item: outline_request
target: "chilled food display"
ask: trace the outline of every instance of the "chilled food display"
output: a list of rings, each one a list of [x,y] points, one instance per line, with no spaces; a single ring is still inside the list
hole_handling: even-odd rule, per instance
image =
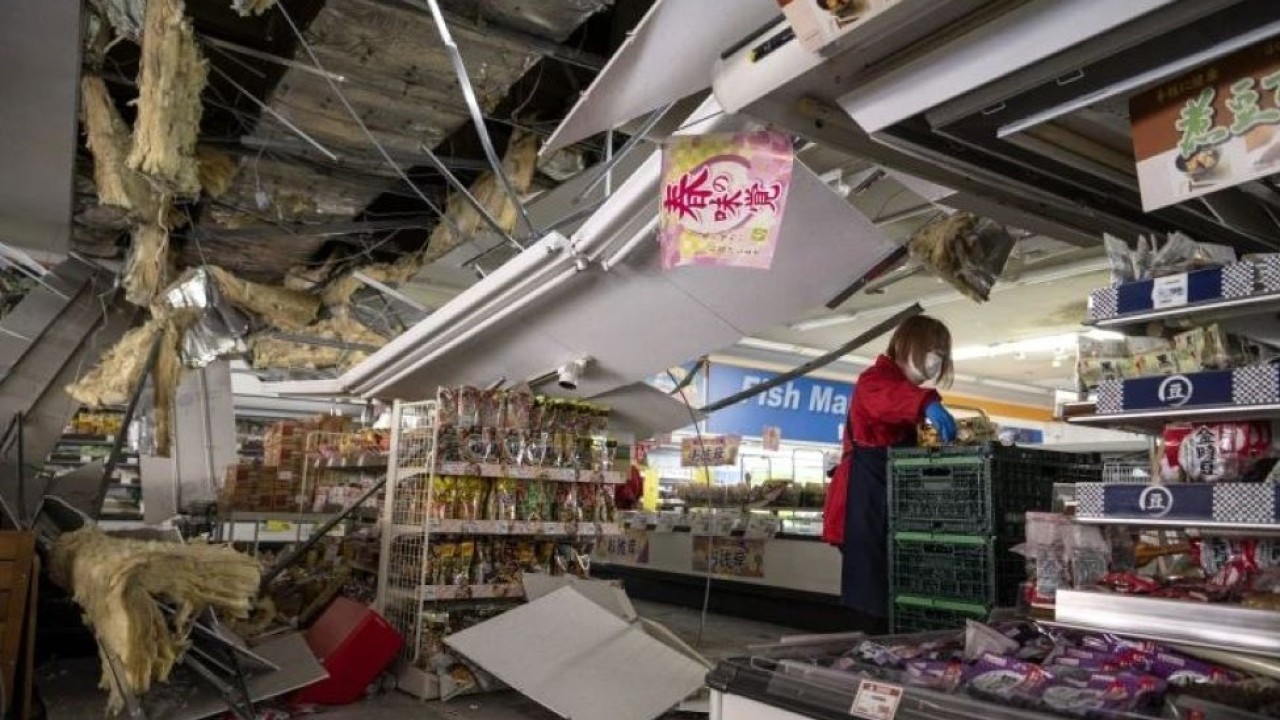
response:
[[[822,653],[791,652],[784,662],[793,665],[803,663],[861,677],[951,695],[963,695],[1004,706],[1052,714],[1088,718],[1123,718],[1162,717],[1163,709],[1184,695],[1218,702],[1265,717],[1280,717],[1279,684],[1162,645],[1119,636],[1062,631],[1024,622],[986,624],[970,621],[963,630],[912,636],[899,636],[856,641],[842,651],[830,646]],[[950,717],[942,707],[940,717]]]

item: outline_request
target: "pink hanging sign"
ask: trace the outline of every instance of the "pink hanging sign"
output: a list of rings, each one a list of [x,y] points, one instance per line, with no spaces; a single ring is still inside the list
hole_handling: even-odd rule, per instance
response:
[[[664,270],[687,265],[702,265],[770,269],[791,178],[795,153],[790,136],[769,130],[749,133],[719,134],[674,137],[664,145],[660,223],[661,263]]]

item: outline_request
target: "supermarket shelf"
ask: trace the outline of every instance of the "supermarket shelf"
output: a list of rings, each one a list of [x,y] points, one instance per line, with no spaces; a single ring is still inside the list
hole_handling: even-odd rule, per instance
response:
[[[1155,519],[1138,516],[1131,517],[1074,517],[1075,523],[1086,525],[1107,526],[1111,525],[1150,528],[1192,529],[1217,533],[1227,533],[1238,534],[1242,533],[1276,535],[1280,535],[1280,524],[1242,523],[1203,521],[1192,519]]]
[[[1280,658],[1280,613],[1235,606],[1148,598],[1126,595],[1060,589],[1056,595],[1056,626],[1094,632],[1117,632],[1128,636],[1168,643]]]
[[[625,471],[596,471],[521,465],[505,465],[493,463],[445,462],[438,464],[436,475],[441,476],[475,477],[551,481],[556,482],[573,482],[615,484],[624,484],[628,476]],[[430,475],[429,468],[418,466],[403,466],[398,469],[398,475],[402,478],[414,475]]]
[[[294,511],[241,511],[231,510],[222,518],[227,521],[246,522],[286,522],[306,524],[321,524],[332,518],[335,513],[302,513]]]
[[[1280,404],[1260,405],[1228,405],[1186,408],[1166,408],[1107,414],[1094,414],[1066,417],[1067,423],[1157,433],[1167,422],[1215,422],[1269,419],[1280,417]]]
[[[420,586],[416,589],[388,588],[388,594],[404,598],[409,598],[425,601],[512,598],[522,598],[524,594],[523,586],[519,584],[501,584],[497,585],[428,585]]]
[[[603,523],[585,522],[579,523],[485,520],[474,521],[468,520],[447,519],[431,521],[430,530],[433,534],[468,535],[558,536],[597,537],[621,534],[622,525],[618,523]],[[395,534],[420,534],[424,532],[423,525],[395,524],[391,527]]]
[[[1224,319],[1280,312],[1280,293],[1266,293],[1240,298],[1222,299],[1155,310],[1144,311],[1093,321],[1086,320],[1083,324],[1103,329],[1119,330],[1143,325],[1150,322],[1186,319],[1194,317],[1196,321],[1206,323]]]
[[[56,445],[91,445],[110,446],[114,445],[115,439],[109,436],[73,434],[65,434],[57,440]]]

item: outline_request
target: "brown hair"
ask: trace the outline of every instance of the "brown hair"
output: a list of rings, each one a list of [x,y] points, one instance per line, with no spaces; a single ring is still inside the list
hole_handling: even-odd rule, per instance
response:
[[[926,355],[932,350],[942,355],[942,368],[938,381],[938,385],[949,386],[955,374],[951,354],[951,336],[947,327],[940,321],[924,315],[919,315],[906,319],[895,331],[890,341],[887,353],[888,357],[898,363],[911,363],[917,368],[924,369]]]

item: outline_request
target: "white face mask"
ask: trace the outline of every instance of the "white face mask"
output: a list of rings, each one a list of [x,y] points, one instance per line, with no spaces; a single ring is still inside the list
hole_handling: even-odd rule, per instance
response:
[[[908,377],[913,383],[919,385],[929,381],[937,380],[941,375],[943,364],[942,355],[930,350],[925,357],[923,369],[917,367],[913,360],[909,360],[905,369]]]

